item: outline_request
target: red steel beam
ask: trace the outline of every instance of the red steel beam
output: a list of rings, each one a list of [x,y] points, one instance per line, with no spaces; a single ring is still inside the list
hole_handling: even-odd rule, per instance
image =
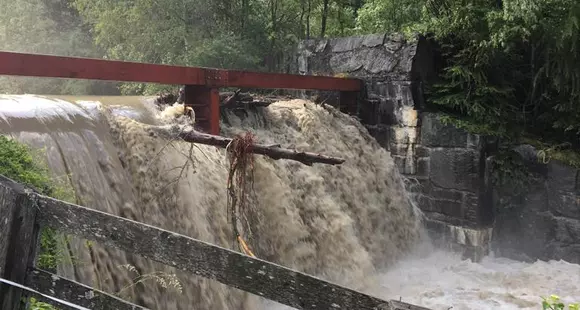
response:
[[[362,81],[357,79],[268,73],[251,72],[192,67],[162,65],[84,58],[5,52],[0,52],[0,75],[84,79],[170,84],[207,86],[212,88],[229,87],[277,89],[294,89],[340,91],[361,91]]]

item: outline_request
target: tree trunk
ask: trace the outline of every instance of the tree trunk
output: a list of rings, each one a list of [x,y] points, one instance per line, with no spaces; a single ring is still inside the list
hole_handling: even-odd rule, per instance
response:
[[[343,37],[345,28],[344,21],[342,15],[343,8],[339,5],[338,9],[337,10],[337,19],[339,24],[339,28],[340,36]]]
[[[300,38],[304,38],[305,36],[305,32],[304,19],[306,12],[306,7],[305,0],[301,0],[301,12],[299,20],[300,26],[300,33],[302,37]]]
[[[248,17],[248,6],[249,8],[248,1],[250,0],[242,0],[242,11],[240,23],[241,23],[241,31],[242,37],[246,37],[245,36],[246,21]]]
[[[320,37],[323,38],[324,38],[325,34],[326,34],[327,20],[328,15],[329,3],[330,0],[324,0],[323,4],[323,8],[321,24],[321,28]]]
[[[287,159],[297,161],[309,166],[315,163],[319,163],[332,165],[336,165],[344,163],[345,159],[307,152],[303,152],[291,149],[285,149],[280,147],[280,145],[270,145],[254,144],[249,152],[256,154],[264,155],[276,160],[283,159]],[[190,127],[182,126],[149,126],[148,131],[152,134],[168,139],[180,139],[187,142],[216,146],[217,147],[226,148],[233,139],[216,135],[212,135],[196,131]]]
[[[313,0],[307,0],[308,2],[307,14],[306,19],[306,39],[310,39],[311,33],[310,25],[311,7],[311,1]]]
[[[278,0],[270,0],[270,10],[271,30],[270,28],[271,33],[270,50],[268,57],[268,68],[270,72],[274,72],[275,66],[274,68],[276,49],[276,41],[278,33],[277,34],[278,29],[277,25],[278,11]]]

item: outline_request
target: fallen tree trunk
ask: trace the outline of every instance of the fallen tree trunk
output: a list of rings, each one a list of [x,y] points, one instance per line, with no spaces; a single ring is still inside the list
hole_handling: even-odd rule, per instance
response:
[[[280,145],[270,145],[254,144],[251,149],[251,153],[264,155],[276,160],[281,159],[287,159],[297,161],[310,166],[314,163],[319,163],[332,165],[336,165],[344,163],[345,159],[313,153],[281,148]],[[195,130],[190,127],[178,126],[150,126],[149,131],[162,137],[172,139],[180,139],[187,142],[216,146],[217,147],[226,148],[233,139],[225,137],[203,133]]]

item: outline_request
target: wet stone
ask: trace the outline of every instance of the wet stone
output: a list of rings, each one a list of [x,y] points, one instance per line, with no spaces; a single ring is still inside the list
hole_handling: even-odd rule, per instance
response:
[[[426,147],[452,147],[463,148],[467,146],[467,140],[468,134],[464,130],[458,129],[450,125],[443,124],[439,119],[437,115],[433,113],[423,113],[422,121],[421,140],[421,144]]]
[[[363,62],[366,56],[365,53],[360,53],[347,52],[343,53],[337,54],[332,55],[330,59],[329,64],[333,72],[340,73],[344,73],[353,72],[363,67]]]
[[[335,53],[350,51],[352,51],[362,46],[363,40],[364,42],[364,37],[362,36],[356,36],[352,37],[335,39],[330,40],[330,43],[332,47],[332,52]]]
[[[440,149],[432,149],[430,157],[430,179],[438,186],[444,188],[477,192],[479,188],[478,180],[479,170],[478,160],[479,154],[475,151],[467,149],[454,149],[442,148]]]
[[[364,68],[371,73],[376,74],[382,72],[388,72],[392,71],[399,62],[398,58],[391,54],[385,52],[378,49],[372,49],[365,55]]]
[[[376,47],[382,44],[383,44],[386,35],[384,34],[372,34],[364,36],[363,40],[362,45],[366,47]]]

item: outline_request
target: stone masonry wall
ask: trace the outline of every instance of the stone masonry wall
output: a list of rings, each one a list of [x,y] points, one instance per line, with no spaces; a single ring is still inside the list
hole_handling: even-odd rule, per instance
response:
[[[429,230],[435,233],[431,235],[441,244],[463,251],[465,256],[477,260],[489,253],[492,234],[493,210],[491,203],[489,189],[489,176],[486,167],[486,161],[490,151],[494,149],[495,145],[494,141],[485,137],[470,134],[465,131],[443,123],[438,114],[423,112],[421,116],[422,122],[418,144],[415,154],[417,168],[414,177],[418,184],[417,193],[417,203],[429,220],[426,223]]]
[[[485,241],[490,233],[479,234],[478,229],[483,225],[480,198],[480,187],[485,171],[480,163],[484,160],[482,139],[451,127],[442,125],[435,114],[419,112],[424,108],[423,87],[436,77],[436,57],[431,43],[423,38],[407,42],[401,35],[380,35],[303,41],[298,48],[298,70],[300,74],[343,75],[360,78],[365,81],[366,93],[360,104],[357,115],[380,144],[390,151],[402,174],[415,183],[410,189],[416,193],[418,205],[428,217],[427,227],[439,234],[464,245],[477,246]],[[465,232],[458,232],[465,227],[472,227],[465,239]],[[328,93],[324,99],[331,99]]]
[[[496,214],[490,175],[490,159],[498,142],[489,138],[470,134],[465,131],[443,123],[437,113],[426,112],[423,94],[424,85],[432,82],[436,77],[438,61],[433,44],[422,38],[408,42],[402,36],[382,34],[341,38],[302,41],[297,50],[296,70],[301,74],[359,77],[364,80],[366,89],[359,103],[356,115],[381,145],[390,151],[401,172],[410,182],[409,188],[415,195],[418,205],[427,217],[426,225],[437,241],[460,248],[470,257],[477,259],[488,252],[492,243],[500,253],[513,256],[514,251],[532,258],[564,258],[574,261],[580,260],[580,178],[577,170],[555,164],[547,165],[528,198],[525,207],[517,214]],[[337,93],[317,93],[330,103],[336,103]]]
[[[366,93],[358,109],[358,116],[381,145],[390,150],[403,173],[414,174],[416,168],[413,155],[418,136],[419,120],[417,109],[422,101],[422,86],[424,81],[434,76],[433,64],[430,60],[429,43],[422,38],[410,43],[400,35],[378,34],[343,38],[302,41],[298,48],[298,72],[302,74],[358,77],[365,80]],[[326,100],[332,101],[326,93]]]
[[[422,209],[430,218],[460,226],[476,228],[489,226],[492,221],[492,215],[484,204],[485,197],[488,193],[485,186],[486,180],[485,164],[490,142],[484,137],[470,134],[463,130],[442,123],[436,113],[422,113],[422,126],[418,145],[415,152],[417,167],[416,178],[420,185],[421,194],[418,202]]]
[[[498,254],[515,259],[527,261],[556,259],[563,259],[569,262],[580,264],[580,170],[574,168],[555,160],[545,163],[537,158],[537,150],[528,145],[517,146],[516,151],[522,156],[533,175],[531,179],[532,183],[520,205],[512,208],[499,208],[496,213],[494,229],[493,246]],[[500,198],[496,196],[496,200]]]

